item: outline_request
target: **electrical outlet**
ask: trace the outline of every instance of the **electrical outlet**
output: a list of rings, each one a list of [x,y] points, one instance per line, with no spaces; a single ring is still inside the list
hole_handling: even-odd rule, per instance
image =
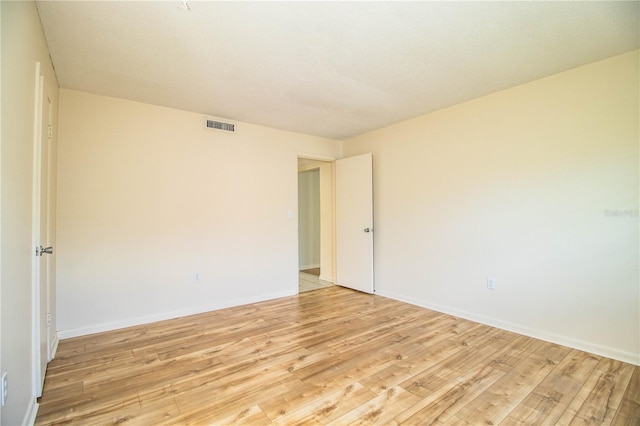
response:
[[[8,391],[8,373],[6,372],[2,374],[0,389],[0,398],[1,406],[4,406],[6,402]]]
[[[199,272],[195,272],[193,275],[193,282],[195,283],[199,283],[200,281],[200,274]]]
[[[493,277],[488,277],[487,280],[487,288],[491,290],[495,290],[496,286],[496,279]]]

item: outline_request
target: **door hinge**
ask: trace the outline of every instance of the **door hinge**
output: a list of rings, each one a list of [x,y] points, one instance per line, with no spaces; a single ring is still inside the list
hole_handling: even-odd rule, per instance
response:
[[[53,136],[53,132],[52,125],[48,125],[48,138],[52,138]]]
[[[52,324],[52,317],[51,313],[47,313],[47,326],[51,326]]]

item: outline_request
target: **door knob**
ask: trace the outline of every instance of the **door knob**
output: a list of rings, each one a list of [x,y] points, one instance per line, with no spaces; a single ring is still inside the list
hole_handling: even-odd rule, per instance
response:
[[[36,248],[36,254],[37,256],[41,256],[44,254],[52,254],[53,252],[53,247],[47,247],[45,248],[42,246]]]

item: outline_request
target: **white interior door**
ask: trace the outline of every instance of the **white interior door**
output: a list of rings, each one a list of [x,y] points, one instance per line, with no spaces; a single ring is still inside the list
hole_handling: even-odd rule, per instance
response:
[[[41,396],[45,377],[46,367],[50,359],[49,304],[49,285],[50,255],[53,249],[49,247],[50,237],[50,211],[51,207],[49,185],[50,173],[51,107],[51,103],[43,77],[39,73],[38,67],[36,83],[37,90],[35,130],[34,181],[34,243],[35,247],[33,311],[34,335],[34,362],[35,366],[34,391],[35,396]]]
[[[337,284],[364,292],[374,293],[373,268],[373,191],[372,168],[372,154],[368,153],[336,161],[336,250]]]

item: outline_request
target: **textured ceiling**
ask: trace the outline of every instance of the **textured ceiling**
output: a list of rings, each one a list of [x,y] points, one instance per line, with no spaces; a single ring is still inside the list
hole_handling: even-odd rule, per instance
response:
[[[189,1],[190,10],[184,9],[182,1],[74,1],[42,1],[37,4],[61,87],[133,100],[340,140],[464,101],[640,47],[639,24],[640,2],[223,2]]]

